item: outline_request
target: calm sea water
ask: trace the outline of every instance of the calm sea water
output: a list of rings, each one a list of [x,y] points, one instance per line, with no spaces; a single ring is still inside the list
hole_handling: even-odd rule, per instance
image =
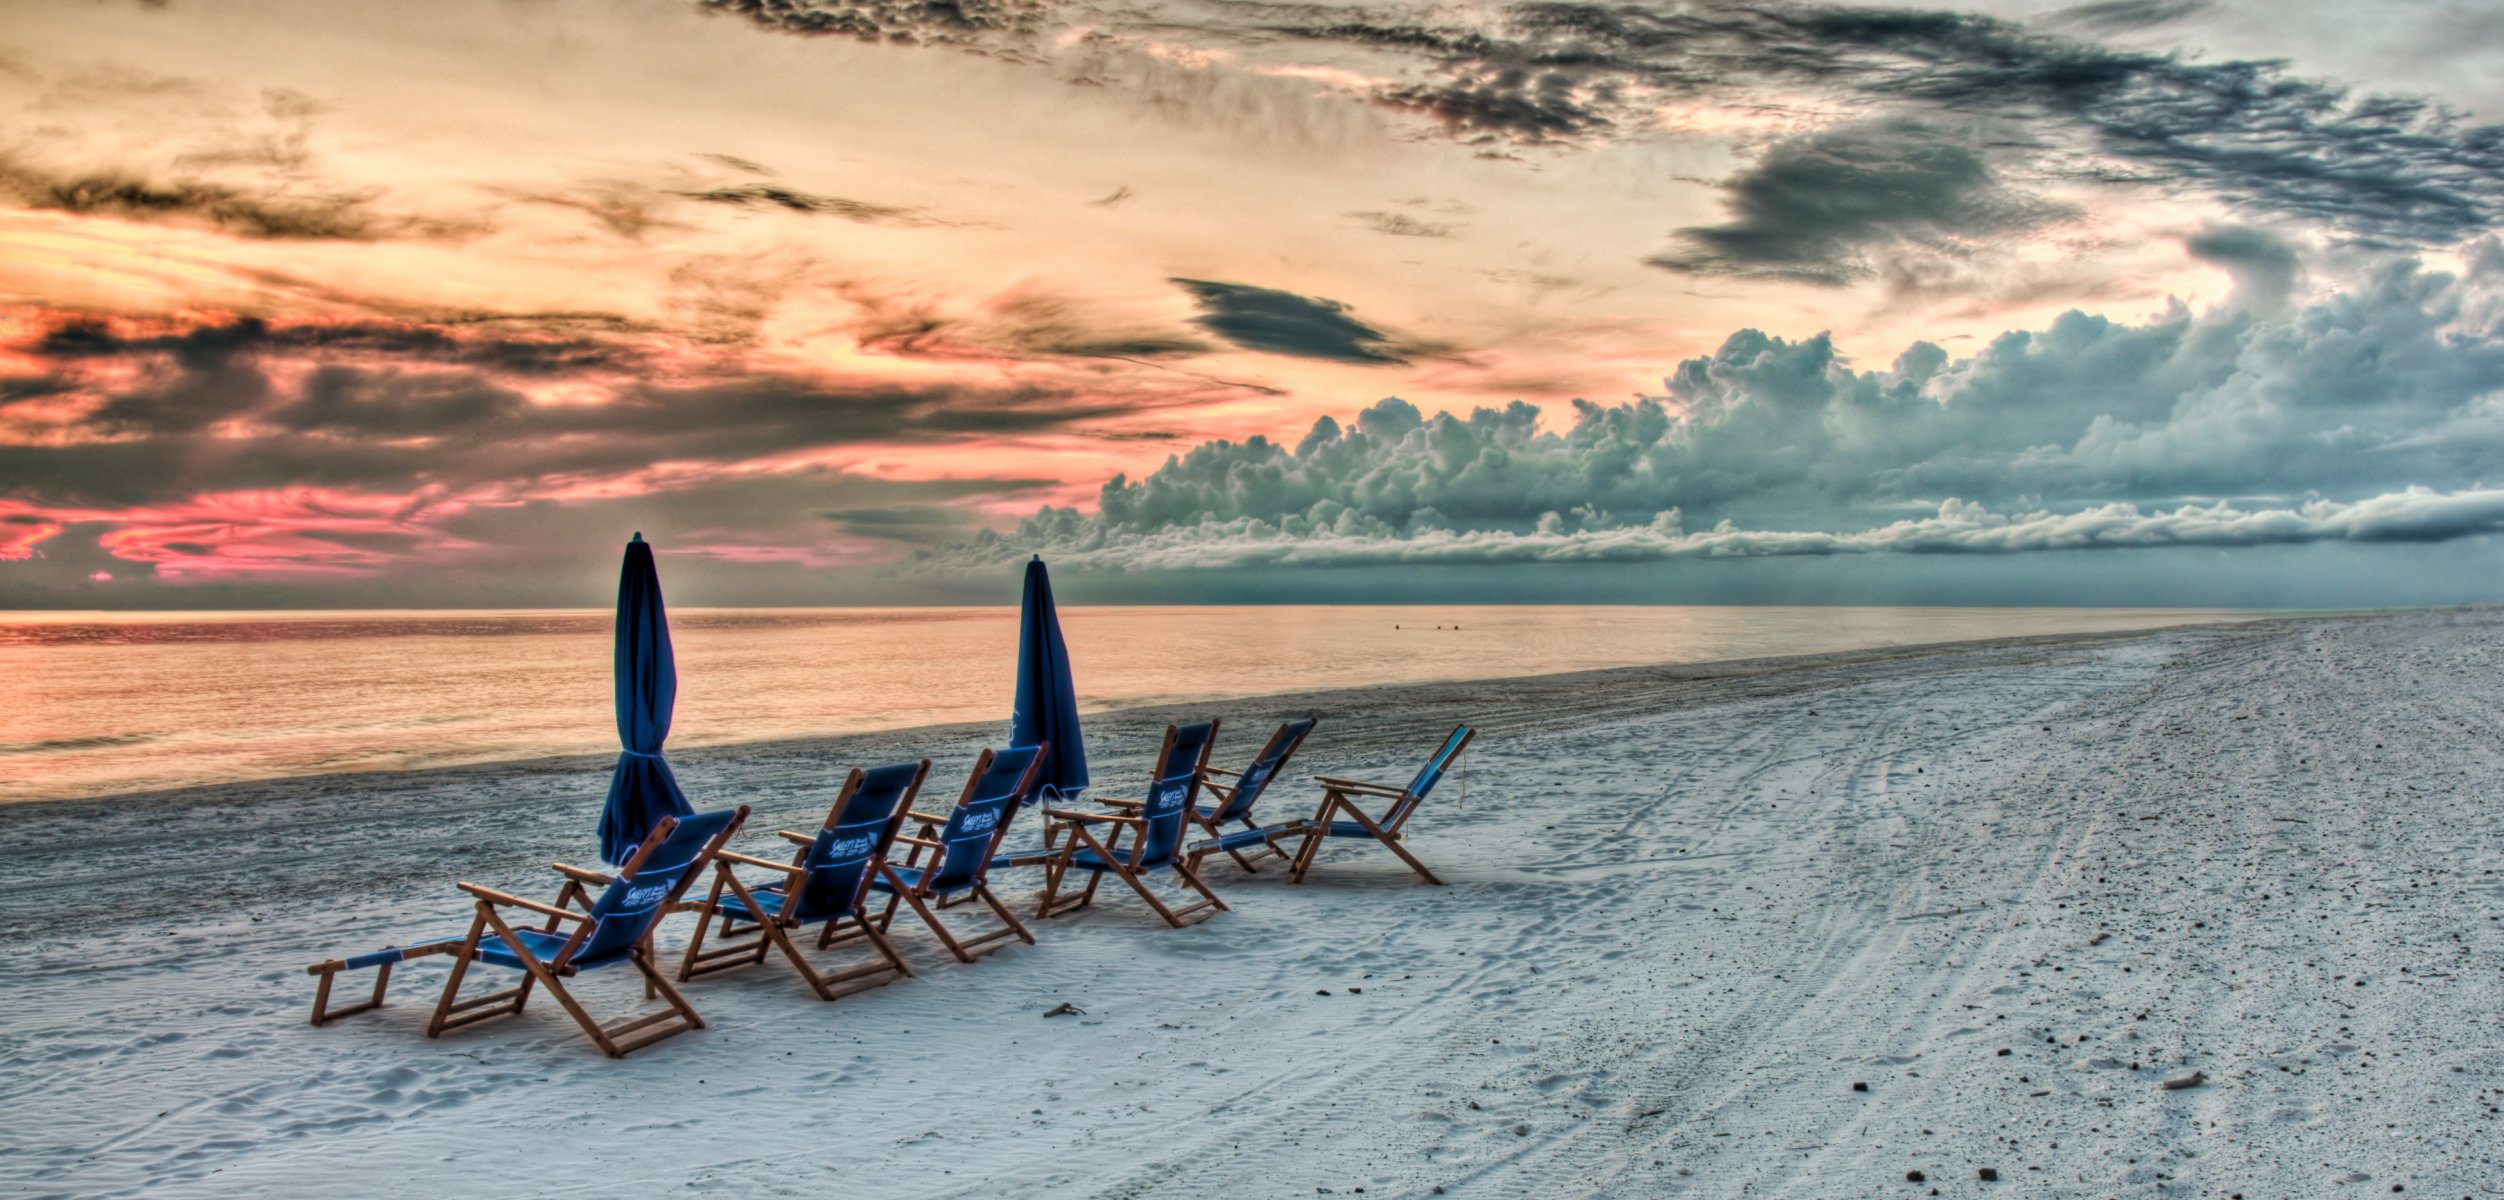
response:
[[[616,749],[610,706],[610,615],[604,611],[195,614],[26,613],[0,615],[0,802],[102,795],[244,779],[430,766]],[[1502,677],[1628,665],[1700,661],[2041,633],[2129,629],[2240,617],[2214,610],[1478,606],[1065,608],[1062,617],[1085,708],[1373,684]],[[672,748],[1007,718],[1017,634],[1014,608],[680,611],[671,614],[681,676]]]

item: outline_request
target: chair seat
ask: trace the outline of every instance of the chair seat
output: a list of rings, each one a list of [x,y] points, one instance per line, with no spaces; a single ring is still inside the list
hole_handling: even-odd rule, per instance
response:
[[[554,931],[523,928],[515,931],[531,954],[543,964],[551,964],[573,933],[570,927]],[[524,969],[524,965],[502,938],[491,931],[480,940],[476,960],[515,969]],[[570,965],[575,970],[588,970],[615,964],[627,960],[631,947],[599,958],[577,958]]]
[[[750,892],[766,917],[779,914],[789,898],[780,887],[750,888]],[[753,922],[758,918],[736,892],[726,891],[714,902],[724,914]]]
[[[1320,831],[1324,836],[1333,837],[1373,838],[1376,834],[1365,826],[1356,822],[1343,820],[1330,822],[1320,827]]]
[[[1196,843],[1190,849],[1195,853],[1223,851],[1256,844],[1266,844],[1271,838],[1289,834],[1300,834],[1308,827],[1308,823],[1299,821],[1279,825],[1231,831]]]
[[[1070,856],[1070,866],[1094,871],[1117,870],[1160,870],[1172,867],[1176,861],[1172,855],[1162,860],[1144,863],[1135,868],[1129,865],[1127,852],[1118,852],[1114,860],[1109,861],[1103,856],[1092,850],[1080,850]]]
[[[891,867],[894,875],[902,880],[906,888],[920,887],[926,873],[925,868],[895,865]],[[871,887],[878,891],[893,892],[898,890],[883,871],[871,877]],[[952,895],[970,890],[974,885],[971,881],[957,886],[934,888],[931,894]]]

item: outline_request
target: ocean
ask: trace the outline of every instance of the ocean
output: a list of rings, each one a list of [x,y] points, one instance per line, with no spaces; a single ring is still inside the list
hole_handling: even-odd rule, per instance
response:
[[[610,703],[610,613],[586,611],[514,611],[0,614],[0,802],[107,796],[240,780],[423,767],[616,750]],[[2224,610],[1659,606],[1212,606],[1064,608],[1061,613],[1085,709],[1338,687],[1507,677],[1632,665],[1719,660],[2033,634],[2120,630],[2246,617]],[[671,615],[681,679],[671,748],[1007,719],[1017,634],[1015,608],[677,610]]]

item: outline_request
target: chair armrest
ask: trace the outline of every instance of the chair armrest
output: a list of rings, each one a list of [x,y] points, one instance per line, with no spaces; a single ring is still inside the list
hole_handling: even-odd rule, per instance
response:
[[[1233,776],[1240,776],[1241,772],[1219,767],[1202,767],[1203,775],[1210,774]]]
[[[586,914],[555,907],[530,900],[491,888],[461,881],[457,886],[484,901],[494,904],[521,908],[552,917],[581,922],[589,919]]]
[[[786,830],[777,832],[779,836],[797,845],[808,846],[814,845],[815,836]]]
[[[929,824],[945,826],[951,818],[943,815],[935,815],[918,810],[908,810],[908,818],[918,820]]]
[[[553,870],[575,881],[596,886],[606,887],[614,883],[616,879],[613,875],[574,866],[560,862],[550,864]]]
[[[1141,817],[1104,813],[1083,813],[1046,809],[1045,814],[1048,818],[1072,822],[1097,823],[1145,824],[1145,819]]]
[[[1396,798],[1404,794],[1400,789],[1386,785],[1327,776],[1313,776],[1315,780],[1328,788],[1339,791]]]
[[[795,876],[802,873],[802,868],[794,865],[766,860],[725,850],[716,852],[714,857],[720,860],[783,872]]]
[[[944,845],[937,841],[899,834],[892,840],[899,842],[926,847],[936,850],[945,850]]]
[[[1143,806],[1143,801],[1133,800],[1105,798],[1092,798],[1098,803],[1114,808],[1130,810],[1134,810]]]

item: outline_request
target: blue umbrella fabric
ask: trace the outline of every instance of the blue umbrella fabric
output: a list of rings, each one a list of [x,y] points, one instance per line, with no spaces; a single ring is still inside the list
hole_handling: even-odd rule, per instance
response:
[[[614,681],[616,720],[623,751],[616,764],[600,825],[601,859],[621,867],[664,816],[686,816],[693,813],[661,751],[672,720],[677,679],[666,614],[651,548],[638,531],[625,549],[615,622]]]
[[[1073,800],[1090,782],[1074,688],[1074,679],[1044,562],[1037,555],[1027,566],[1024,581],[1011,744],[1021,746],[1048,742],[1039,797],[1053,801]]]

